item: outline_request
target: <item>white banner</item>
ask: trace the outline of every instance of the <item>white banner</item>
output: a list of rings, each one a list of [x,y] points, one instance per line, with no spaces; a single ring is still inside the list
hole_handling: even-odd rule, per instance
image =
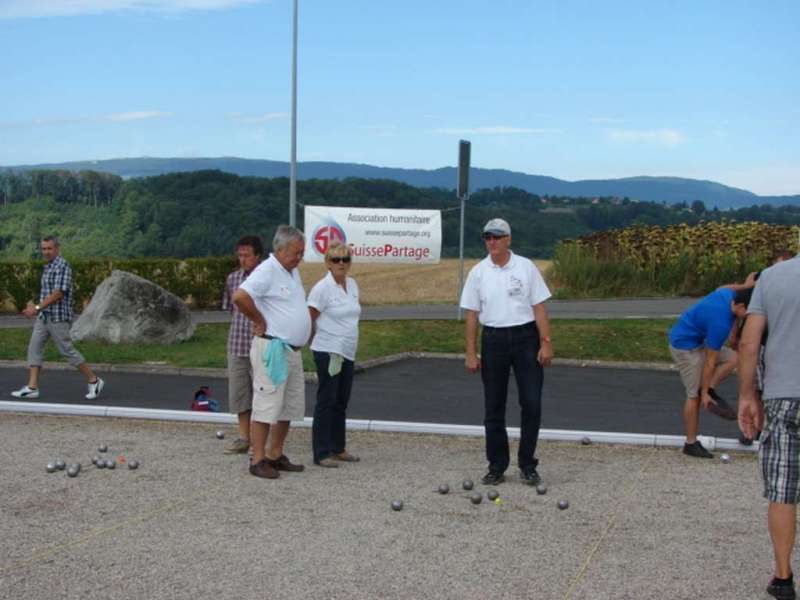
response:
[[[330,240],[341,240],[350,247],[351,254],[356,262],[403,263],[434,264],[440,262],[442,232],[440,210],[358,208],[318,206],[305,206],[304,223],[307,241],[304,259],[309,262],[322,262]]]

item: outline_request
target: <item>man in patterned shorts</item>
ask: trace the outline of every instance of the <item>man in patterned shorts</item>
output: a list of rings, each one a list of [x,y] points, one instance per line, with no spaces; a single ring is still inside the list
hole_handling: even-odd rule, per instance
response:
[[[748,317],[739,346],[739,375],[740,381],[738,418],[741,431],[751,439],[762,429],[759,450],[765,497],[769,500],[768,527],[773,545],[775,572],[767,588],[767,593],[782,600],[792,600],[796,598],[791,563],[796,531],[797,505],[800,495],[800,374],[798,367],[800,351],[800,257],[795,257],[764,270],[756,285],[748,309]],[[755,376],[762,335],[769,326],[769,335],[766,343],[763,400],[757,397]]]

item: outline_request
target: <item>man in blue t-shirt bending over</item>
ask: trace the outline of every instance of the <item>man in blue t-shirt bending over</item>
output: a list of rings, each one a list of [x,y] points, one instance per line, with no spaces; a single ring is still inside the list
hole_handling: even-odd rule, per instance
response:
[[[746,313],[752,289],[735,290],[721,287],[684,312],[669,333],[670,352],[678,369],[686,391],[686,400],[683,411],[686,435],[683,453],[689,456],[701,458],[714,457],[697,439],[699,424],[699,409],[701,402],[705,409],[723,418],[734,421],[737,417],[736,412],[713,389],[735,370],[737,359],[736,352],[725,345],[731,334],[737,318],[742,318]]]

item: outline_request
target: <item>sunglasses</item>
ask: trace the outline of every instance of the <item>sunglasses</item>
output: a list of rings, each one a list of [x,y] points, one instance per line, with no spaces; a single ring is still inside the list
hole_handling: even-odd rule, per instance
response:
[[[343,257],[329,257],[329,259],[332,263],[337,264],[341,263],[348,264],[352,261],[350,256],[345,256]]]
[[[485,233],[482,237],[484,241],[492,241],[499,240],[503,238],[508,237],[507,235],[497,235],[489,233]]]

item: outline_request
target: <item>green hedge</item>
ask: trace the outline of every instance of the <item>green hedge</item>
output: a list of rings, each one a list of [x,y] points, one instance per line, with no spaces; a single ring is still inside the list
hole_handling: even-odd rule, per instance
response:
[[[97,286],[116,269],[136,274],[157,284],[184,300],[194,309],[218,309],[221,304],[225,279],[228,273],[237,268],[238,263],[235,257],[176,260],[167,258],[153,259],[105,260],[69,260],[73,270],[74,306],[80,308],[88,304]],[[30,301],[38,298],[40,280],[44,263],[40,261],[22,262],[0,262],[0,304],[11,302],[18,312]]]

